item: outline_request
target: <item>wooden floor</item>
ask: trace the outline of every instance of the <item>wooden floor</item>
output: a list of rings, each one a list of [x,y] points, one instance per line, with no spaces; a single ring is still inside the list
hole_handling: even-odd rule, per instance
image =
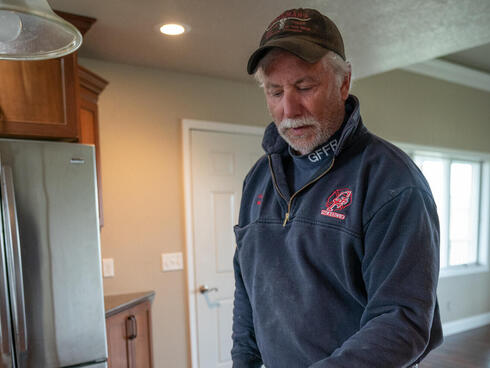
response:
[[[443,344],[428,355],[419,366],[421,368],[490,368],[490,325],[487,326],[457,334],[446,337]]]

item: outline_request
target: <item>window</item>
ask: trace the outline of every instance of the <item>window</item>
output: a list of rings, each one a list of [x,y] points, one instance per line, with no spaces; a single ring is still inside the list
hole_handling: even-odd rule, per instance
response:
[[[440,224],[440,253],[441,276],[446,276],[471,272],[488,271],[489,223],[489,200],[490,182],[489,177],[490,155],[486,154],[433,149],[423,147],[399,144],[412,158],[419,167],[430,185],[437,207]]]

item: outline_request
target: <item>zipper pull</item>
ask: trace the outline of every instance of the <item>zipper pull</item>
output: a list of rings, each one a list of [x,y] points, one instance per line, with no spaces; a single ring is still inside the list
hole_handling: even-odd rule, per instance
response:
[[[283,227],[285,227],[287,222],[289,218],[289,213],[288,211],[285,215],[284,221],[283,223]]]

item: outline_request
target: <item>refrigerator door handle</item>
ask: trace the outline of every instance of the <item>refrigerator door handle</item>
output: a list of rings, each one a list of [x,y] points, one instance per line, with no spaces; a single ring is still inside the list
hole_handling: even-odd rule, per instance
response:
[[[7,276],[5,254],[5,248],[3,236],[3,226],[0,222],[0,294],[0,350],[0,357],[4,358],[12,355],[10,327],[11,325],[10,314],[10,310],[8,290]]]
[[[3,219],[4,223],[7,260],[9,272],[9,281],[11,293],[13,296],[11,299],[12,317],[15,333],[15,342],[19,353],[23,353],[27,351],[27,333],[22,268],[21,252],[15,198],[12,171],[10,167],[6,166],[2,166],[1,171],[1,181],[2,203]]]

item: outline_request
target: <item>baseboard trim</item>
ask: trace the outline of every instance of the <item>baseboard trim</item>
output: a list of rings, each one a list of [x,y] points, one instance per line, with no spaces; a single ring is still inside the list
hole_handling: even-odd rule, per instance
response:
[[[481,314],[449,322],[443,323],[443,330],[444,336],[448,336],[454,334],[462,332],[476,328],[482,327],[490,323],[490,313]]]

